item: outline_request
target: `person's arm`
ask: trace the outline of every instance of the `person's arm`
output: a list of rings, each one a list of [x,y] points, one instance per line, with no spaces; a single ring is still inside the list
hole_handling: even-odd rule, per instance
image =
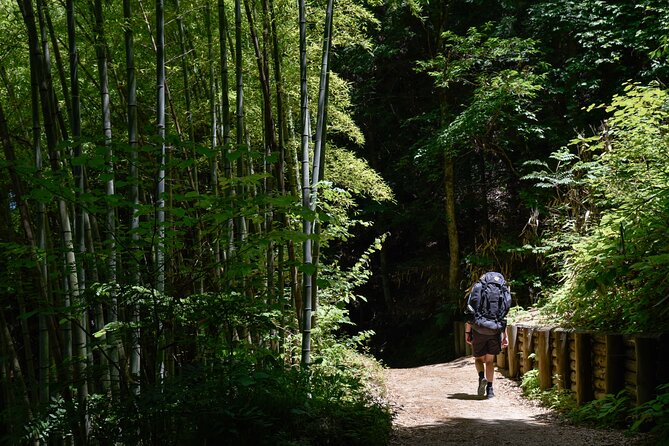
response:
[[[506,329],[505,328],[502,332],[502,337],[501,344],[502,348],[506,348],[508,345],[508,337],[506,331]]]
[[[468,344],[471,344],[472,342],[472,336],[471,332],[472,328],[470,323],[468,322],[466,322],[465,327],[465,339]]]

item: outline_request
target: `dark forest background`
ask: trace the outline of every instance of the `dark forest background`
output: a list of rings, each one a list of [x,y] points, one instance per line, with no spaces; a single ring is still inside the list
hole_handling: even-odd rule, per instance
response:
[[[514,303],[526,308],[536,304],[557,284],[563,259],[548,256],[561,248],[547,240],[553,236],[569,238],[555,220],[557,181],[549,188],[539,188],[536,181],[523,177],[538,169],[533,160],[549,161],[553,169],[559,162],[550,156],[577,138],[597,135],[604,126],[605,110],[588,106],[608,103],[634,82],[665,87],[668,73],[666,46],[667,9],[660,2],[590,1],[474,1],[424,2],[414,8],[401,2],[369,4],[379,22],[373,33],[374,47],[339,50],[333,60],[337,71],[353,84],[354,115],[367,140],[359,151],[393,188],[397,203],[364,206],[379,233],[389,232],[379,261],[374,264],[374,276],[362,294],[370,297],[366,303],[357,303],[351,314],[358,323],[379,333],[372,341],[374,351],[391,364],[406,365],[447,359],[450,354],[450,319],[461,317],[461,306],[467,289],[486,268],[502,271],[512,283]],[[449,289],[448,274],[449,249],[444,200],[443,155],[430,144],[459,144],[455,158],[456,217],[461,256],[457,290]],[[530,87],[516,95],[480,100],[476,91],[488,81],[490,89],[506,87],[491,85],[492,76],[511,67],[528,74],[525,80],[540,88],[533,97]],[[445,85],[423,64],[436,58],[439,70],[456,63],[460,72]],[[456,120],[466,122],[447,137],[457,141],[434,142]],[[446,31],[457,36],[470,36],[469,41],[453,39],[445,45],[439,34]]]

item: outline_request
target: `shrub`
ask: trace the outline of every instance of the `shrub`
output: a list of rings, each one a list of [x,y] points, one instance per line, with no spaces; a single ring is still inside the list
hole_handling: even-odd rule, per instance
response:
[[[658,396],[654,399],[643,404],[632,410],[631,416],[634,421],[630,427],[630,431],[634,432],[645,431],[650,431],[657,435],[658,438],[669,438],[669,383],[658,386]]]
[[[286,368],[283,364],[264,361],[254,364],[246,358],[241,361],[233,360],[210,367],[200,366],[183,369],[179,375],[159,386],[144,386],[139,396],[129,395],[118,400],[99,394],[90,397],[85,411],[78,407],[73,410],[64,407],[62,400],[55,401],[27,429],[31,437],[45,438],[56,433],[66,435],[68,427],[86,413],[91,425],[91,441],[127,444],[196,445],[200,444],[273,445],[386,445],[390,433],[391,415],[389,408],[368,387],[373,378],[368,372],[378,366],[349,349],[308,368]]]
[[[569,412],[568,417],[575,422],[592,424],[603,427],[614,428],[625,428],[629,426],[630,414],[632,404],[628,392],[624,390],[615,395],[611,394],[606,395],[603,399],[591,401]]]
[[[562,413],[569,413],[575,406],[575,402],[573,396],[569,390],[560,390],[555,386],[546,390],[542,390],[540,386],[539,373],[538,369],[533,369],[524,374],[522,377],[520,385],[523,391],[524,396],[531,399],[538,400],[543,406],[557,410]]]

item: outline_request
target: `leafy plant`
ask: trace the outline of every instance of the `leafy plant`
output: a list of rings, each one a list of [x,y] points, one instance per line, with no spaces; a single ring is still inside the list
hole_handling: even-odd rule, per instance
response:
[[[633,432],[646,431],[650,430],[660,438],[669,438],[669,383],[658,386],[658,396],[652,400],[645,403],[635,408],[631,412],[631,418],[634,420],[629,429]]]
[[[572,394],[569,390],[561,390],[554,386],[550,389],[542,390],[540,386],[539,373],[539,369],[534,369],[527,372],[522,376],[520,385],[523,391],[523,395],[529,399],[538,400],[543,406],[558,410],[563,413],[569,413],[575,406],[575,401]]]
[[[597,137],[576,139],[571,143],[578,148],[578,157],[562,149],[553,155],[556,165],[551,172],[547,166],[526,178],[535,180],[539,187],[551,187],[555,194],[555,202],[551,205],[544,239],[552,248],[551,256],[561,283],[545,302],[548,311],[558,314],[565,325],[630,332],[661,329],[669,325],[669,311],[658,305],[669,292],[664,272],[669,264],[669,223],[665,211],[669,203],[669,177],[664,154],[668,145],[666,123],[669,118],[669,94],[658,87],[629,84],[624,95],[616,96],[605,109],[609,116],[603,131]]]
[[[669,438],[669,383],[660,385],[657,390],[658,394],[654,399],[636,407],[628,391],[623,390],[616,394],[607,394],[601,399],[588,402],[580,406],[576,405],[572,392],[568,390],[559,390],[555,387],[542,391],[539,384],[538,370],[531,370],[522,376],[521,385],[525,397],[540,401],[542,405],[558,410],[563,415],[572,422],[579,424],[588,424],[600,427],[620,429],[627,429],[630,433],[651,432],[656,440]]]
[[[533,369],[524,373],[521,379],[521,383],[520,385],[524,395],[531,398],[536,398],[540,392],[539,375],[539,370]]]
[[[629,419],[632,402],[628,393],[624,390],[615,395],[609,393],[602,399],[591,401],[569,412],[567,416],[575,422],[586,423],[591,423],[600,426],[612,428],[621,428],[629,426]]]
[[[514,142],[542,135],[543,130],[538,124],[531,99],[542,89],[543,76],[540,72],[542,67],[536,60],[539,54],[536,42],[530,39],[496,37],[492,24],[488,23],[479,28],[470,28],[464,37],[449,31],[444,33],[445,53],[433,59],[418,62],[418,70],[430,75],[439,89],[463,88],[471,93],[465,105],[458,104],[449,123],[419,149],[417,159],[430,155],[439,155],[443,152],[451,156],[472,147],[478,150],[504,150],[512,148]]]
[[[274,445],[278,444],[385,445],[390,431],[391,411],[379,396],[378,381],[382,375],[380,366],[369,358],[346,348],[330,350],[323,355],[323,359],[308,369],[287,369],[277,363],[253,364],[248,358],[235,359],[209,367],[196,366],[185,369],[181,376],[170,379],[161,386],[145,387],[140,395],[114,400],[102,394],[91,394],[86,408],[91,426],[91,439],[129,444],[152,441],[167,445],[203,443],[225,437],[235,444]],[[61,398],[52,402],[25,430],[25,438],[45,438],[56,433],[67,434],[70,423],[80,419],[84,413],[81,407],[67,408]],[[368,387],[368,383],[376,383],[377,387]]]

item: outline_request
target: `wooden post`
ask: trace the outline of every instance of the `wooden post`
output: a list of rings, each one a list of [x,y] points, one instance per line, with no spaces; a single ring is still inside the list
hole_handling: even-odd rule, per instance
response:
[[[669,333],[662,333],[657,340],[657,347],[656,351],[657,359],[657,368],[656,378],[658,383],[664,383],[669,382]]]
[[[522,327],[523,339],[523,349],[522,353],[523,369],[523,373],[526,373],[533,369],[533,360],[530,355],[534,352],[533,339],[534,328]]]
[[[496,356],[495,360],[498,368],[501,369],[506,369],[507,367],[507,362],[506,358],[507,354],[507,350],[506,349],[502,349],[500,353]]]
[[[501,348],[500,353],[496,355],[495,359],[495,363],[496,365],[500,371],[507,368],[506,359],[507,350],[505,348]],[[500,334],[500,346],[501,344],[502,334]]]
[[[472,354],[471,347],[471,345],[466,342],[466,335],[464,331],[466,326],[463,322],[460,328],[461,336],[461,341],[462,355],[464,356],[468,356]]]
[[[550,342],[550,329],[542,329],[538,331],[537,348],[540,385],[542,390],[546,390],[552,388],[552,362]]]
[[[508,369],[507,373],[509,378],[514,378],[518,377],[519,371],[519,359],[517,349],[517,344],[518,338],[517,327],[514,325],[508,325],[507,328],[507,334],[509,342],[508,349],[508,355],[507,359],[508,365]]]
[[[464,328],[464,324],[460,321],[456,321],[453,323],[454,337],[454,352],[456,357],[464,356],[465,352]]]
[[[625,349],[623,336],[618,334],[609,334],[605,336],[606,348],[605,392],[608,394],[616,394],[622,390],[625,386]]]
[[[637,336],[634,338],[636,362],[637,376],[637,404],[640,405],[650,400],[654,397],[654,392],[657,385],[655,369],[655,344],[655,338]]]
[[[571,370],[570,363],[569,340],[569,332],[561,328],[554,331],[554,336],[556,339],[557,372],[559,376],[558,387],[561,390],[569,390],[571,387]]]
[[[593,389],[592,368],[591,335],[588,333],[574,333],[575,344],[576,374],[576,396],[577,404],[581,405],[592,400],[594,393]]]

